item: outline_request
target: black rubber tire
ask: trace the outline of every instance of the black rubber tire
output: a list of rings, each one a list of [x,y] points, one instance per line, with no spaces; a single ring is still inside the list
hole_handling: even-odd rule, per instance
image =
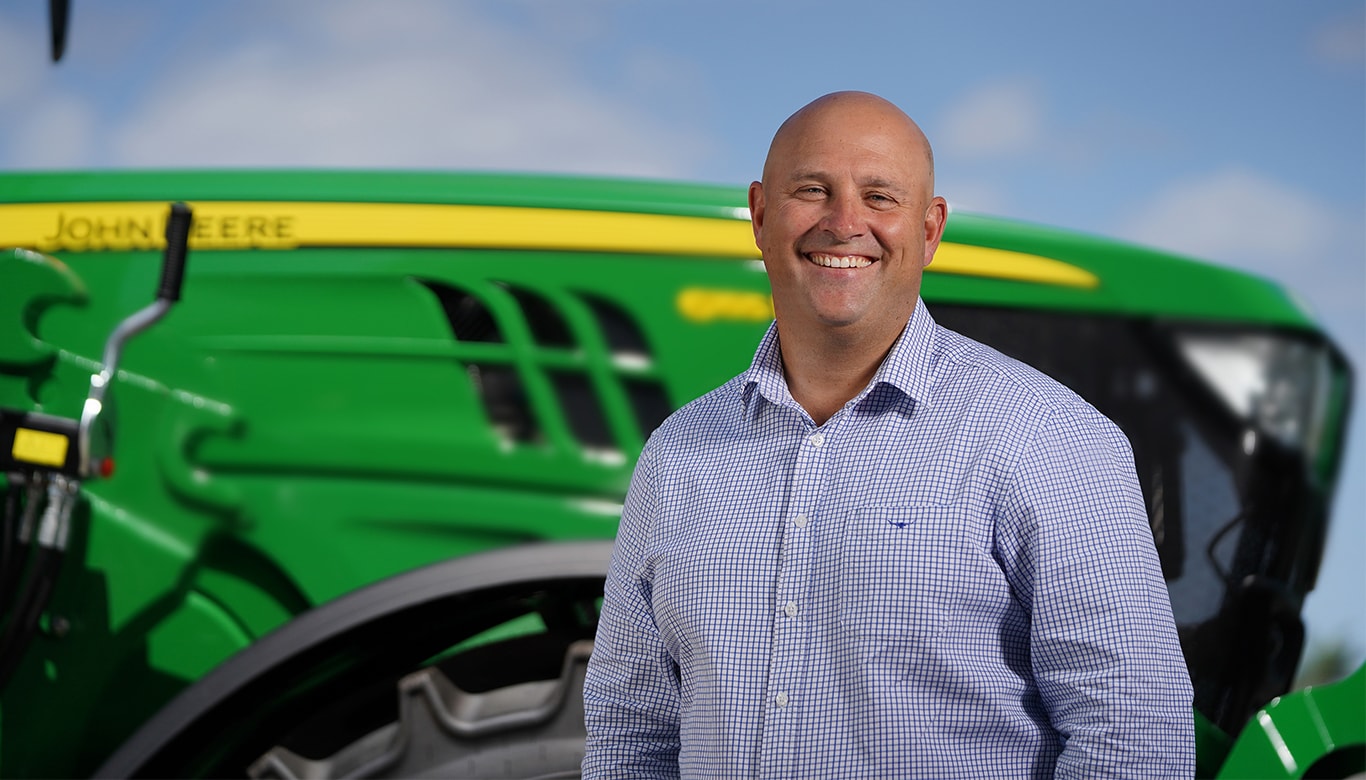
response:
[[[546,646],[591,639],[596,623],[596,608],[611,551],[611,542],[576,542],[527,545],[443,562],[394,577],[313,609],[255,643],[182,692],[146,723],[95,772],[96,778],[245,776],[250,765],[270,749],[285,742],[314,716],[356,701],[379,700],[398,680],[451,646],[520,615],[537,611],[547,625]],[[520,674],[507,663],[480,661],[475,657],[462,661],[468,668],[460,685],[478,689],[480,680],[498,686],[544,674],[531,668]],[[501,749],[494,744],[503,739],[510,751],[540,751],[536,744],[511,733],[487,738],[490,761]],[[337,735],[336,742],[349,743],[374,725],[373,721],[353,726],[354,733]],[[561,746],[545,745],[556,767],[565,767]],[[500,650],[484,650],[495,659]]]

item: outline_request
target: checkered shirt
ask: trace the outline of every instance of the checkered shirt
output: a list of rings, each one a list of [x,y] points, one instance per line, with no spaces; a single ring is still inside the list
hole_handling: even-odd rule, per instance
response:
[[[588,738],[584,778],[847,778],[1192,777],[1194,769],[1192,693],[1127,440],[1113,424],[1068,389],[1019,362],[935,324],[922,301],[868,387],[819,427],[791,397],[783,377],[776,328],[769,329],[748,371],[678,411],[649,438],[626,499],[585,689]]]

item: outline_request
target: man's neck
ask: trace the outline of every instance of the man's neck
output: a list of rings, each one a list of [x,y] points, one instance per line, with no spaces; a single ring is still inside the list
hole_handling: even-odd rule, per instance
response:
[[[779,322],[779,338],[785,378],[791,395],[806,411],[817,425],[822,425],[869,384],[901,332],[843,333],[827,330],[789,334]]]

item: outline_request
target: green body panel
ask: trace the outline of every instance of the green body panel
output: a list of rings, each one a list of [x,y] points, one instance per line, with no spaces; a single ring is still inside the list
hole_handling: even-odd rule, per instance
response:
[[[1195,777],[1200,778],[1211,778],[1217,774],[1226,758],[1232,743],[1230,736],[1197,710],[1193,712],[1197,759]]]
[[[764,298],[769,286],[749,247],[731,259],[659,253],[561,252],[552,249],[370,246],[191,251],[182,304],[127,347],[114,388],[114,476],[86,486],[70,555],[50,608],[70,629],[40,635],[0,702],[0,775],[66,775],[88,770],[89,756],[105,755],[173,693],[289,618],[317,604],[427,563],[529,540],[611,538],[636,455],[650,429],[638,416],[640,402],[675,408],[742,371],[769,322],[751,311],[704,320],[686,316],[679,297],[690,289]],[[465,204],[630,212],[737,220],[744,191],[728,187],[524,176],[346,172],[102,172],[0,175],[0,204],[136,201],[270,201]],[[926,274],[925,300],[1316,330],[1285,292],[1264,280],[1125,244],[955,213],[945,241],[1034,254],[1087,270],[1101,281],[1089,288],[949,273]],[[123,317],[147,304],[156,285],[161,254],[151,251],[62,252],[62,266],[15,252],[0,253],[0,406],[77,416],[107,335]],[[522,376],[527,428],[510,435],[480,397],[479,386],[508,368]],[[502,341],[457,340],[438,288],[477,298],[502,332]],[[614,344],[612,311],[637,324],[642,348]],[[563,399],[583,394],[601,424],[591,433]],[[548,339],[528,311],[543,311],[565,340]],[[1221,731],[1201,731],[1205,754],[1225,750]]]
[[[1308,688],[1279,697],[1258,713],[1233,746],[1217,777],[1225,779],[1260,778],[1343,777],[1342,771],[1364,772],[1361,756],[1366,739],[1366,664],[1347,678],[1336,683]],[[1332,772],[1323,764],[1356,750],[1352,763],[1334,764]]]
[[[27,203],[61,202],[165,201],[170,193],[178,200],[259,200],[391,203],[471,204],[600,210],[731,218],[735,207],[746,207],[744,192],[728,186],[613,179],[508,174],[340,171],[152,170],[55,173],[7,173],[0,175],[0,202]]]
[[[1103,312],[1112,314],[1260,323],[1292,327],[1312,327],[1303,309],[1270,281],[1240,272],[1102,238],[967,214],[952,214],[946,227],[945,241],[1013,250],[1052,258],[1089,270],[1103,281],[1093,290],[932,274],[925,276],[924,299],[979,304],[1008,304],[1031,308]]]

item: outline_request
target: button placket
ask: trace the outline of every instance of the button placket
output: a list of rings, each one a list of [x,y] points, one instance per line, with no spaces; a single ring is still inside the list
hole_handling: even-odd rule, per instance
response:
[[[788,521],[783,524],[783,537],[775,599],[767,705],[760,753],[767,767],[785,766],[784,752],[790,747],[791,736],[788,732],[801,716],[792,705],[805,682],[801,677],[810,641],[810,625],[803,615],[803,604],[809,591],[812,565],[811,525],[826,478],[827,466],[828,436],[809,427],[796,439],[797,455],[788,497]]]

